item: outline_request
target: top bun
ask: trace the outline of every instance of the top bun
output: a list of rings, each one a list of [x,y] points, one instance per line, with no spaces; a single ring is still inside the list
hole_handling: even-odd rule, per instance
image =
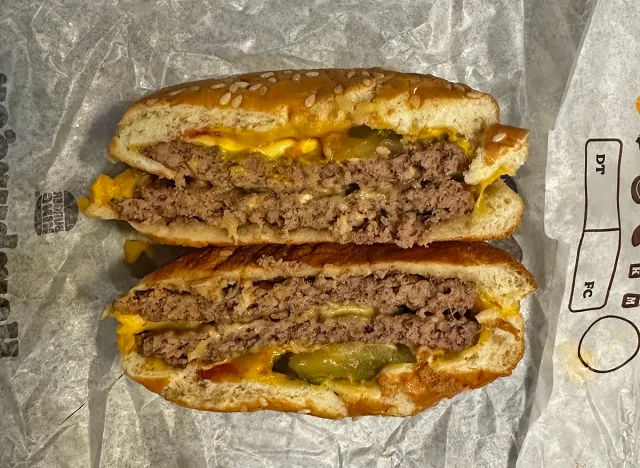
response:
[[[446,129],[469,141],[472,149],[482,144],[484,130],[499,122],[499,108],[492,96],[472,90],[468,86],[428,75],[404,73],[374,68],[365,69],[286,70],[252,73],[182,84],[163,89],[135,103],[125,113],[109,146],[110,155],[133,166],[164,177],[172,178],[176,175],[165,166],[140,154],[135,148],[196,136],[205,133],[214,133],[260,143],[288,137],[301,138],[319,136],[363,125],[375,129],[389,129],[410,139],[424,138],[424,129]]]

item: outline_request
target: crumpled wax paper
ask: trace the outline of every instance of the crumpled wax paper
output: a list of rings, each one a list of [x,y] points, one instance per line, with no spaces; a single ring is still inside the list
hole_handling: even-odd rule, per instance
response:
[[[640,37],[637,1],[558,0],[323,1],[312,2],[255,0],[41,1],[3,0],[0,6],[0,446],[0,467],[194,466],[343,466],[498,467],[521,466],[637,466],[636,350],[638,309],[633,307],[640,281],[629,277],[640,257],[631,240],[640,208],[631,196],[631,184],[640,170],[637,105]],[[176,407],[121,375],[113,320],[99,321],[102,308],[146,272],[181,252],[168,248],[142,266],[123,263],[122,242],[137,235],[123,223],[91,221],[78,213],[76,201],[100,171],[115,175],[122,167],[105,159],[105,148],[122,113],[134,100],[158,88],[189,80],[268,69],[380,66],[398,70],[431,73],[492,93],[500,103],[503,123],[531,128],[530,160],[517,174],[518,188],[528,207],[516,237],[525,264],[537,277],[541,291],[525,302],[527,352],[512,376],[444,402],[416,417],[330,421],[303,415],[264,412],[249,414],[213,414]],[[614,372],[600,373],[628,361]]]

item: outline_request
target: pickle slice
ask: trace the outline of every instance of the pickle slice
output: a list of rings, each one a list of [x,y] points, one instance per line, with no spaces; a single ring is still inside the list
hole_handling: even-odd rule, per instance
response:
[[[314,384],[319,384],[327,380],[336,379],[344,379],[355,382],[371,380],[387,365],[401,363],[411,363],[416,361],[415,357],[411,351],[405,346],[356,343],[341,344],[331,345],[316,351],[296,354],[288,353],[282,356],[274,365],[273,370]]]
[[[346,134],[341,133],[331,134],[323,139],[324,149],[324,153],[328,160],[343,161],[393,155],[403,151],[404,147],[400,141],[400,136],[389,130],[375,130],[365,126],[352,127]]]

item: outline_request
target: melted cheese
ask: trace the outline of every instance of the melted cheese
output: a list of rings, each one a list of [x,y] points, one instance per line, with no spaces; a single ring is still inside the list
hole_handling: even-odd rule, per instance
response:
[[[375,314],[375,309],[370,306],[364,307],[353,304],[346,304],[342,305],[332,306],[320,309],[319,314],[324,318],[329,318],[338,317],[346,315],[355,315],[370,318]]]
[[[277,159],[283,157],[289,157],[310,160],[322,159],[323,152],[327,160],[339,160],[358,159],[360,153],[372,156],[377,145],[386,138],[381,132],[373,132],[368,138],[347,138],[347,132],[331,133],[323,137],[315,138],[285,138],[273,141],[268,141],[269,137],[265,137],[266,143],[261,143],[254,138],[245,142],[241,139],[225,136],[206,134],[183,138],[185,142],[208,147],[218,146],[227,157],[232,156],[228,153],[242,153],[255,152],[260,153],[269,159]],[[446,127],[433,127],[435,128],[422,129],[417,139],[434,140],[445,139],[461,147],[469,158],[471,146],[468,140],[458,135],[454,129]],[[343,144],[346,139],[350,144]]]
[[[151,245],[147,242],[142,241],[138,240],[126,240],[124,244],[124,249],[125,261],[130,264],[135,263],[145,251],[149,256],[151,253]]]
[[[459,136],[454,129],[447,127],[434,127],[432,128],[423,129],[419,134],[418,139],[433,140],[437,140],[445,138],[463,149],[468,159],[471,155],[471,144],[466,138]]]
[[[117,341],[119,348],[123,354],[129,353],[135,349],[135,340],[134,335],[150,330],[161,329],[176,329],[180,330],[193,329],[203,325],[199,322],[193,322],[184,320],[176,321],[161,321],[155,322],[146,320],[137,314],[130,314],[114,313],[113,316],[119,321],[119,325],[117,329]]]
[[[216,365],[212,367],[199,369],[197,373],[200,378],[210,380],[214,382],[227,382],[254,381],[266,384],[277,385],[304,385],[305,383],[301,381],[293,380],[285,375],[273,372],[272,369],[275,359],[287,351],[284,349],[271,349],[238,357],[228,362]]]
[[[314,156],[318,156],[320,152],[320,144],[317,138],[309,138],[301,139],[287,138],[275,141],[264,145],[257,146],[242,143],[232,138],[209,135],[201,135],[183,140],[187,142],[203,146],[219,146],[223,151],[232,153],[249,152],[256,152],[260,153],[269,159],[275,159],[286,156],[297,157]]]
[[[144,176],[143,172],[138,170],[129,168],[114,178],[112,178],[104,174],[100,174],[90,188],[90,195],[89,199],[82,197],[79,201],[80,208],[84,210],[92,203],[99,205],[107,205],[111,200],[116,199],[130,198],[134,196],[136,186]]]
[[[492,309],[500,312],[500,315],[509,316],[517,315],[520,311],[520,305],[518,301],[508,305],[502,305],[497,300],[487,293],[483,291],[479,291],[477,295],[475,308],[476,312],[480,312],[484,310]]]
[[[145,370],[153,372],[154,371],[163,371],[171,369],[172,367],[164,361],[162,359],[158,358],[147,357],[144,362],[143,367]]]
[[[485,214],[488,212],[488,208],[483,203],[483,198],[485,190],[489,186],[499,178],[503,175],[512,175],[510,172],[502,168],[499,168],[490,176],[474,187],[475,196],[476,200],[474,205],[473,214]]]

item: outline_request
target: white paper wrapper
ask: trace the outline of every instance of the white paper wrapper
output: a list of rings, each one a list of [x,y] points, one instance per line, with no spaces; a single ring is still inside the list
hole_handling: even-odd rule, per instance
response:
[[[456,467],[461,466],[636,466],[636,359],[615,372],[600,374],[590,371],[578,358],[579,339],[596,319],[613,314],[637,323],[639,308],[620,308],[624,293],[640,293],[640,280],[628,279],[629,265],[640,260],[630,240],[640,208],[630,197],[630,184],[640,171],[636,108],[640,14],[635,3],[611,0],[593,5],[589,0],[385,2],[226,1],[66,2],[3,0],[0,19],[0,178],[0,221],[0,453],[0,466],[225,466],[380,466]],[[523,252],[523,261],[537,277],[542,290],[522,307],[527,320],[527,353],[513,374],[475,392],[463,394],[413,418],[367,418],[339,421],[270,412],[225,415],[193,411],[174,406],[122,376],[113,321],[98,321],[103,306],[132,285],[148,265],[127,266],[123,261],[122,242],[136,235],[123,224],[92,221],[77,214],[75,197],[85,194],[98,172],[115,174],[121,169],[105,159],[105,147],[128,104],[155,89],[184,81],[248,71],[288,68],[376,66],[436,74],[492,93],[500,102],[503,122],[531,128],[531,157],[516,179],[528,209],[516,238]],[[637,334],[628,321],[604,318],[593,327],[583,342],[583,360],[597,370],[617,365],[637,348]],[[585,281],[595,281],[590,303],[577,299],[575,309],[603,301],[603,284],[612,283],[602,309],[569,312],[576,254],[584,226],[585,144],[595,138],[613,140],[587,146],[588,226],[619,231],[599,231],[582,242],[575,294],[583,295]],[[617,191],[616,160],[619,167],[619,225],[612,203]],[[598,178],[596,158],[606,153],[606,174]],[[613,281],[611,272],[618,234],[621,246]],[[158,264],[180,252],[168,250],[153,261]]]
[[[547,281],[545,310],[550,319],[550,332],[541,366],[537,399],[541,414],[529,430],[519,458],[519,466],[578,466],[583,467],[638,466],[638,378],[639,360],[635,358],[640,348],[640,229],[633,235],[640,222],[640,165],[640,89],[637,85],[640,68],[638,57],[640,4],[633,2],[599,2],[594,9],[570,77],[562,105],[548,143],[545,219],[545,232],[557,241],[554,269]]]

